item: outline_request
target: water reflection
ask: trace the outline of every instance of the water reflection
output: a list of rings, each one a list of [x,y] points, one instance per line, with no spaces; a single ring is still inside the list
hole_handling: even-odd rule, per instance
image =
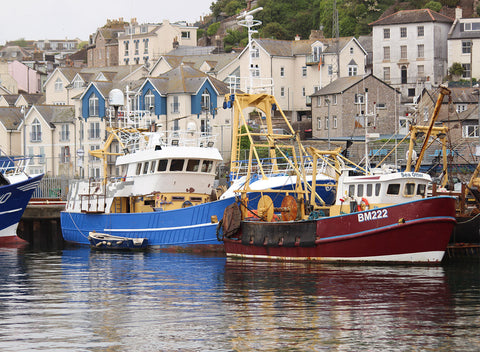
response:
[[[122,253],[97,252],[84,248],[49,253],[24,250],[0,249],[0,325],[0,351],[64,350],[73,351],[312,351],[323,350],[354,351],[367,350],[475,350],[479,344],[477,332],[480,325],[479,264],[438,267],[326,265],[321,264],[239,261],[216,257],[156,252]]]

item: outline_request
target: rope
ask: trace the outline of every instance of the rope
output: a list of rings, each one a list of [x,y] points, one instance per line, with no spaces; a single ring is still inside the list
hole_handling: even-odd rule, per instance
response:
[[[81,230],[76,224],[71,214],[71,212],[68,212],[69,215],[72,221],[72,222],[79,233],[84,237],[88,239],[88,236],[85,236],[85,235]]]

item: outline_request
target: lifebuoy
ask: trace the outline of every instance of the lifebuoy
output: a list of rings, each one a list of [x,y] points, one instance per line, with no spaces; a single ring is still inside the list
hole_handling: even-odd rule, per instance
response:
[[[368,210],[370,207],[368,200],[366,198],[362,198],[360,203],[358,204],[357,209],[359,211],[361,211]]]
[[[188,201],[184,201],[182,204],[182,208],[193,206],[192,202],[187,200]]]

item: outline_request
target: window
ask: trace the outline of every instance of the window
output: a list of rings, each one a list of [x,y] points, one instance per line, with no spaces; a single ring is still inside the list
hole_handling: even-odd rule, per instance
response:
[[[366,191],[366,195],[367,197],[371,197],[373,193],[373,185],[371,184],[367,184]]]
[[[135,51],[134,55],[139,55],[139,40],[135,40],[137,41],[134,41],[135,47]]]
[[[202,110],[206,111],[210,111],[211,110],[210,95],[210,94],[206,88],[202,94],[202,100],[201,104],[202,106]]]
[[[337,96],[338,95],[334,94],[330,97],[332,97],[332,104],[336,105],[337,103]]]
[[[152,160],[150,163],[150,173],[155,173],[156,167],[157,160],[156,162],[156,160]]]
[[[283,97],[285,96],[285,87],[281,87],[280,90],[280,96]]]
[[[254,67],[252,64],[251,68],[252,76],[255,77],[259,77],[260,75],[260,70],[258,65],[254,65]]]
[[[89,153],[88,152],[89,157],[89,161],[99,161],[100,159],[94,156]],[[100,146],[98,145],[91,145],[90,147],[90,151],[92,151],[100,149]]]
[[[148,26],[144,25],[140,27],[140,32],[143,33],[147,33],[148,29]]]
[[[90,124],[89,135],[89,139],[100,139],[100,123],[98,122],[91,122]]]
[[[92,94],[88,101],[89,103],[89,116],[99,116],[99,102],[98,97],[94,94]]]
[[[462,53],[465,54],[471,54],[471,45],[473,43],[469,40],[466,40],[462,41]]]
[[[418,65],[417,67],[417,71],[418,77],[423,78],[425,75],[424,69],[424,65]]]
[[[129,56],[129,41],[125,41],[124,44],[124,56]]]
[[[172,113],[179,113],[179,97],[177,96],[173,96],[173,103],[171,105]]]
[[[383,60],[388,61],[390,60],[390,48],[389,46],[385,46],[384,48],[383,46]]]
[[[400,45],[400,55],[401,59],[407,59],[407,47],[406,45],[402,45],[401,47]]]
[[[149,39],[145,39],[144,44],[144,54],[148,54],[149,44]]]
[[[44,164],[45,162],[45,148],[42,146],[39,148],[40,152],[38,156],[38,164]]]
[[[407,196],[413,196],[415,192],[415,184],[413,183],[406,183],[405,186],[404,195]]]
[[[148,161],[143,163],[143,169],[142,167],[143,173],[143,174],[147,174],[149,169],[149,163]]]
[[[210,173],[212,172],[213,166],[213,161],[209,160],[204,160],[202,164],[201,172]]]
[[[280,67],[280,76],[283,77],[285,76],[285,71],[284,67]]]
[[[471,77],[471,73],[470,64],[462,64],[462,66],[464,70],[462,77],[465,78],[469,78]]]
[[[363,197],[364,185],[362,184],[358,184],[357,189],[357,196],[359,197]]]
[[[375,186],[375,196],[379,197],[378,196],[380,195],[381,185],[380,183],[376,183]]]
[[[466,125],[462,126],[462,137],[465,138],[478,138],[478,125],[473,125]]]
[[[69,141],[69,125],[67,124],[62,124],[61,126],[60,137],[60,141]]]
[[[388,28],[384,28],[383,31],[383,35],[384,39],[390,39],[390,29]]]
[[[405,27],[401,27],[400,30],[400,37],[402,38],[406,38],[407,36],[407,28]]]
[[[333,67],[332,65],[328,65],[328,75],[331,76],[333,75]]]
[[[417,45],[417,57],[420,58],[424,58],[424,44],[421,44]]]
[[[302,68],[302,77],[306,77],[307,75],[307,68],[308,67],[304,66]]]
[[[328,130],[329,128],[329,117],[325,117],[325,122],[324,126],[325,130]]]
[[[398,195],[400,190],[400,184],[389,184],[387,190],[387,194],[390,195]]]
[[[184,160],[182,159],[173,159],[172,161],[171,159],[170,171],[182,171],[183,169],[184,164]]]
[[[352,47],[348,50],[350,50],[350,54],[353,55],[354,53],[354,48]]]
[[[253,58],[259,58],[259,49],[254,47],[252,47],[251,56]]]
[[[456,112],[459,113],[464,111],[467,110],[467,105],[465,104],[456,104]]]
[[[355,104],[363,104],[364,102],[364,98],[363,94],[355,94]]]
[[[384,67],[383,70],[383,80],[387,82],[390,81],[390,67]]]
[[[70,151],[69,146],[65,146],[61,147],[60,159],[60,163],[69,163],[70,161]]]
[[[55,80],[55,86],[54,88],[56,92],[64,90],[63,89],[63,83],[61,79],[60,78],[57,78],[56,82]]]
[[[357,66],[355,65],[349,65],[348,68],[348,76],[356,76],[357,74]]]
[[[407,67],[405,66],[401,66],[401,84],[407,84]]]
[[[424,26],[417,26],[417,36],[419,37],[423,37],[424,35]]]
[[[162,159],[160,160],[159,160],[158,164],[157,171],[162,172],[166,171],[167,169],[168,160],[166,159]]]
[[[182,31],[181,33],[181,37],[184,39],[190,39],[190,32],[188,31]]]
[[[136,171],[136,175],[140,175],[141,173],[142,164],[140,163],[138,163],[137,166]]]
[[[155,97],[151,90],[148,90],[144,98],[145,110],[148,110],[153,111],[153,109],[155,106]]]
[[[73,82],[73,88],[82,88],[83,84],[83,82],[78,76]]]
[[[334,114],[333,119],[333,129],[337,129],[338,125],[337,115],[336,117]]]
[[[302,96],[305,97],[306,96],[306,92],[305,87],[302,87]]]
[[[30,140],[32,142],[41,142],[41,125],[38,119],[35,119],[32,124],[31,127],[32,129],[30,137],[31,137]]]
[[[186,171],[189,172],[198,172],[199,170],[200,160],[188,160],[187,164],[187,168]]]
[[[322,120],[319,116],[317,119],[317,130],[320,130],[322,125]]]
[[[415,88],[408,88],[408,92],[407,90],[408,97],[413,97],[417,94],[414,93],[416,93]]]
[[[426,185],[424,184],[419,184],[417,188],[417,195],[419,195],[423,197],[426,195]]]

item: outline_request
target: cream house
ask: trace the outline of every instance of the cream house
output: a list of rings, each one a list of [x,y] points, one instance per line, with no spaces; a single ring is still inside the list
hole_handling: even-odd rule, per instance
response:
[[[462,77],[464,79],[468,79],[475,78],[480,79],[480,64],[478,60],[480,56],[480,18],[462,18],[462,12],[461,8],[456,8],[456,18],[448,34],[448,67],[451,67],[453,63],[460,63],[464,70]]]
[[[133,65],[144,64],[148,66],[155,62],[161,55],[166,53],[179,46],[197,46],[197,36],[196,32],[198,28],[189,25],[185,22],[170,23],[167,19],[160,24],[139,24],[132,20],[130,26],[125,28],[124,32],[118,36],[118,65]]]
[[[0,155],[5,155],[17,156],[22,155],[21,131],[21,127],[24,116],[21,108],[17,107],[0,107],[0,147],[1,151]]]
[[[22,154],[32,157],[29,167],[30,173],[37,173],[44,172],[48,177],[67,176],[71,177],[75,175],[75,159],[71,158],[78,146],[79,134],[79,123],[75,116],[73,106],[45,105],[33,105],[26,114],[25,125],[21,124],[21,135],[25,143],[24,147],[25,153],[22,147]]]
[[[447,72],[447,36],[453,19],[429,9],[400,11],[388,16],[383,17],[369,25],[372,26],[373,50],[373,74],[394,87],[401,90],[403,96],[412,102],[414,98],[420,94],[423,89],[438,86],[443,82]]]
[[[237,73],[240,78],[240,89],[246,90],[249,82],[250,73],[253,77],[253,86],[272,87],[270,92],[275,95],[283,111],[291,117],[292,121],[302,121],[311,116],[310,103],[310,96],[315,92],[339,77],[365,75],[366,52],[360,44],[354,37],[340,38],[337,43],[334,39],[327,39],[317,35],[316,39],[287,41],[267,39],[253,39],[251,54],[247,48],[241,53],[236,61],[239,69]],[[228,67],[232,72],[235,68],[235,63]]]

